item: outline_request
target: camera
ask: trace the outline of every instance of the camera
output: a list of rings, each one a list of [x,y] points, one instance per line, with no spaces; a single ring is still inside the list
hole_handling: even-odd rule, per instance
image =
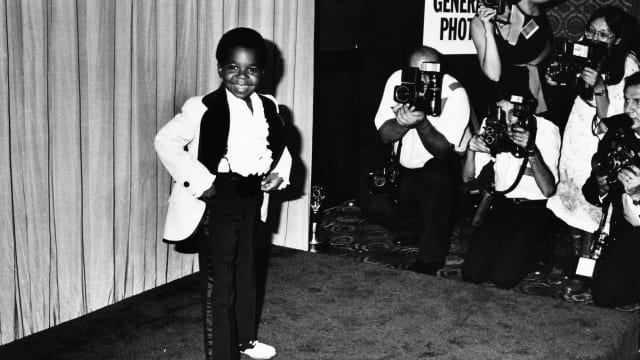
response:
[[[482,0],[482,5],[488,8],[490,8],[495,9],[498,14],[500,14],[504,13],[507,3],[509,3],[508,0]]]
[[[385,194],[394,197],[394,201],[398,201],[395,199],[396,191],[399,185],[399,174],[400,176],[399,165],[395,155],[392,151],[391,155],[384,166],[379,170],[372,170],[368,172],[369,182],[369,194]]]
[[[617,182],[617,175],[623,169],[633,165],[640,166],[640,147],[633,133],[630,127],[618,127],[615,131],[613,138],[606,146],[602,146],[592,157],[592,168],[595,175],[600,176],[606,176],[608,184],[613,184]],[[625,114],[622,114],[614,116],[620,118],[619,120],[630,123],[631,119]]]
[[[440,72],[440,63],[434,62],[422,62],[419,68],[413,67],[409,67],[402,69],[401,84],[394,87],[394,101],[403,104],[414,106],[416,110],[423,111],[426,115],[433,116],[439,116],[441,112],[442,101],[441,101],[443,73]]]
[[[583,68],[588,67],[593,69],[599,72],[607,53],[607,44],[599,41],[584,39],[582,41],[576,42],[564,39],[560,43],[553,60],[546,71],[546,75],[553,81],[559,85],[575,87],[579,95],[585,99],[593,99],[593,88],[585,83],[579,76]]]
[[[513,104],[512,114],[518,118],[518,122],[509,126],[507,122],[507,116],[500,106],[490,107],[486,121],[483,134],[481,135],[489,149],[492,156],[502,152],[511,152],[514,157],[522,158],[527,155],[527,150],[516,144],[509,138],[508,133],[509,128],[515,126],[520,126],[532,132],[535,132],[535,117],[533,116],[537,103],[535,99],[512,94],[509,101]],[[529,141],[533,141],[535,134],[533,133]]]

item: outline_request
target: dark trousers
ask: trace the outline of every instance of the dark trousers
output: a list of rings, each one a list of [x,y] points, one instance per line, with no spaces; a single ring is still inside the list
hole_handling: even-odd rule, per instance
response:
[[[508,289],[518,284],[527,274],[530,269],[535,258],[537,242],[546,240],[550,235],[550,212],[546,209],[544,200],[524,202],[517,204],[507,199],[498,196],[475,235],[470,240],[462,270],[462,277],[464,281],[475,283],[492,282],[498,287]]]
[[[418,239],[419,259],[424,262],[431,263],[444,262],[449,249],[451,232],[454,224],[455,207],[457,203],[458,190],[460,175],[459,159],[452,156],[447,158],[439,159],[434,158],[428,161],[422,168],[416,169],[401,168],[398,204],[398,213],[400,217],[408,219],[415,218],[419,219],[418,224]]]
[[[243,190],[238,191],[234,181],[230,181],[227,176],[219,175],[216,181],[216,195],[207,201],[207,208],[201,226],[199,239],[200,247],[199,255],[200,273],[203,295],[203,304],[205,351],[207,359],[239,359],[238,344],[244,344],[256,339],[256,282],[254,248],[254,233],[259,210],[258,205],[261,198],[258,187],[248,193]]]
[[[640,302],[640,228],[634,228],[625,222],[616,231],[616,239],[603,252],[595,267],[592,285],[592,297],[595,304],[599,306],[608,307],[624,306]]]

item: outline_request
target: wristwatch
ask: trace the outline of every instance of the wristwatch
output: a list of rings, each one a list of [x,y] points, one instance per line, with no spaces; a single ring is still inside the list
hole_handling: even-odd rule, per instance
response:
[[[608,95],[608,92],[606,88],[600,91],[594,92],[595,97],[596,96],[600,96],[603,97]]]
[[[528,156],[534,156],[536,153],[537,149],[535,144],[526,148],[526,152]]]

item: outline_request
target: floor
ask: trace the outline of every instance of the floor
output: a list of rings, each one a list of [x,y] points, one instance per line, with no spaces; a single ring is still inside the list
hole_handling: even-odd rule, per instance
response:
[[[329,254],[364,262],[376,263],[387,267],[405,269],[417,258],[417,248],[411,245],[400,245],[395,240],[397,234],[366,219],[355,201],[347,201],[334,207],[323,210],[319,215],[316,237],[320,244],[311,247],[314,252]],[[553,255],[549,255],[547,265],[541,261],[537,267],[532,270],[526,278],[512,290],[518,292],[550,297],[574,303],[593,305],[589,288],[583,291],[572,291],[572,284],[566,274],[572,251],[569,241],[558,231],[553,242]],[[447,257],[445,267],[438,272],[437,276],[461,281],[461,269],[471,228],[469,215],[462,214],[458,218],[451,239],[451,247]],[[640,303],[618,309],[623,311],[636,312],[640,318]]]

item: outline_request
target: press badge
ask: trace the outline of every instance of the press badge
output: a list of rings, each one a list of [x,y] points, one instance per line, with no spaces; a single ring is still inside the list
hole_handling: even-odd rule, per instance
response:
[[[591,278],[593,274],[595,268],[596,260],[588,257],[580,257],[578,261],[577,267],[576,270],[576,275],[579,275]]]
[[[528,40],[531,37],[537,32],[540,27],[539,26],[535,21],[536,20],[532,19],[525,25],[524,25],[521,31],[522,35]]]

